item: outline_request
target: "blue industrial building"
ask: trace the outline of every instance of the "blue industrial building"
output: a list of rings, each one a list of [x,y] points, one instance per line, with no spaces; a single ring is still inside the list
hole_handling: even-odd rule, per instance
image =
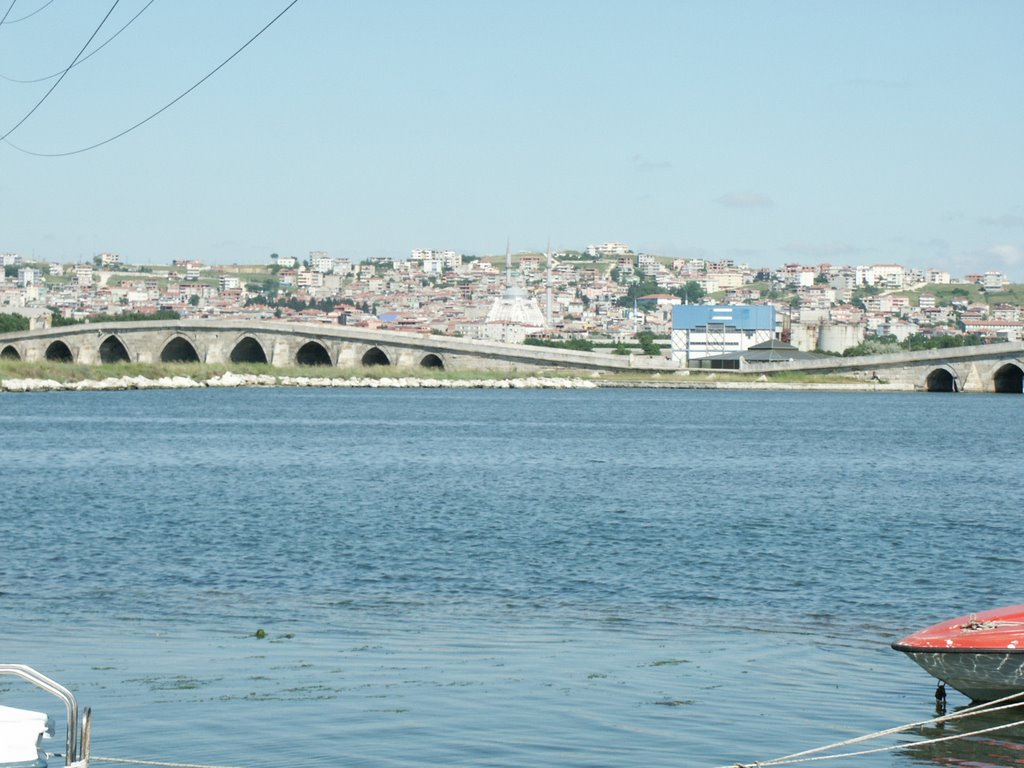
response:
[[[776,311],[772,305],[678,305],[673,308],[672,319],[672,357],[688,365],[692,361],[711,356],[747,350],[754,345],[770,341],[775,338],[776,326]]]

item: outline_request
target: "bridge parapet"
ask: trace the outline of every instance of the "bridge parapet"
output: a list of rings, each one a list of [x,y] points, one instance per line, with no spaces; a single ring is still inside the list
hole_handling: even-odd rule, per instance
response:
[[[977,392],[1020,391],[1019,377],[1024,373],[1024,342],[1008,342],[1004,343],[852,357],[829,357],[817,360],[795,361],[767,364],[751,364],[744,369],[750,372],[792,371],[846,375],[865,380],[883,379],[903,386],[907,389],[935,390],[950,387],[949,391]]]
[[[371,365],[419,366],[459,370],[531,371],[551,368],[604,371],[679,371],[679,365],[671,360],[653,357],[570,350],[395,331],[301,323],[200,320],[159,320],[135,322],[110,322],[59,327],[42,330],[0,334],[0,354],[27,360],[62,359],[89,364],[118,361],[148,363],[187,361],[211,363],[245,362],[266,363],[280,367],[295,365],[324,365],[348,367]]]

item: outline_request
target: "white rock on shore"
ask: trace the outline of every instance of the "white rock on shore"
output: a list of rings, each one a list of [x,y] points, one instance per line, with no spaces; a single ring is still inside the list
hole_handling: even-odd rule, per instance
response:
[[[82,391],[104,391],[160,389],[263,387],[273,386],[296,387],[397,388],[505,389],[595,389],[599,384],[589,380],[548,377],[531,377],[511,379],[480,379],[472,380],[401,378],[385,377],[378,379],[364,377],[347,379],[322,377],[299,377],[226,373],[201,382],[183,376],[163,377],[152,379],[142,376],[109,377],[104,379],[62,383],[51,379],[0,379],[0,391],[11,392]]]

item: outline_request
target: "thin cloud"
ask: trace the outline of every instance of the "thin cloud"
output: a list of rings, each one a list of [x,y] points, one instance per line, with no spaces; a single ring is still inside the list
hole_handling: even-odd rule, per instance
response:
[[[783,250],[793,255],[808,257],[815,259],[828,259],[860,253],[860,249],[852,245],[841,243],[814,243],[803,241],[797,241],[783,246]]]
[[[1024,247],[1011,244],[996,244],[986,249],[982,249],[960,252],[948,258],[943,261],[943,268],[948,270],[952,274],[980,273],[988,271],[997,271],[1002,272],[1008,276],[1012,282],[1019,282],[1024,268]]]
[[[681,246],[671,243],[654,243],[648,242],[638,244],[639,252],[654,254],[667,257],[693,259],[705,259],[710,258],[710,254],[706,249],[695,246]]]
[[[1004,267],[1015,267],[1024,264],[1024,248],[1008,244],[998,244],[993,246],[989,249],[989,253],[996,257],[1000,261]]]
[[[769,197],[761,194],[750,192],[735,192],[728,193],[718,198],[717,202],[724,206],[734,208],[766,208],[774,206],[774,201]]]
[[[897,89],[905,89],[914,87],[914,83],[907,80],[896,80],[876,78],[856,78],[845,81],[847,85],[872,89],[892,90]]]
[[[1009,214],[1005,214],[995,217],[984,217],[980,219],[981,223],[989,226],[1011,228],[1017,228],[1024,227],[1024,216]]]
[[[673,164],[668,160],[654,161],[650,160],[639,154],[634,154],[631,159],[634,169],[643,172],[652,172],[667,171],[673,169]]]

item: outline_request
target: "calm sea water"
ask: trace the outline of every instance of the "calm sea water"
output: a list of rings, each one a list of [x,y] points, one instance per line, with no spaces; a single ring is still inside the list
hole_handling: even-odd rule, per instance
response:
[[[938,619],[1023,600],[1020,552],[1024,399],[1014,396],[673,391],[458,391],[273,389],[0,395],[0,661],[27,663],[64,683],[94,710],[94,755],[237,766],[713,766],[762,760],[932,715],[932,681],[888,642]],[[860,759],[860,765],[1018,765],[1024,750],[1024,728],[979,739]],[[0,698],[60,715],[56,702],[0,680]]]

